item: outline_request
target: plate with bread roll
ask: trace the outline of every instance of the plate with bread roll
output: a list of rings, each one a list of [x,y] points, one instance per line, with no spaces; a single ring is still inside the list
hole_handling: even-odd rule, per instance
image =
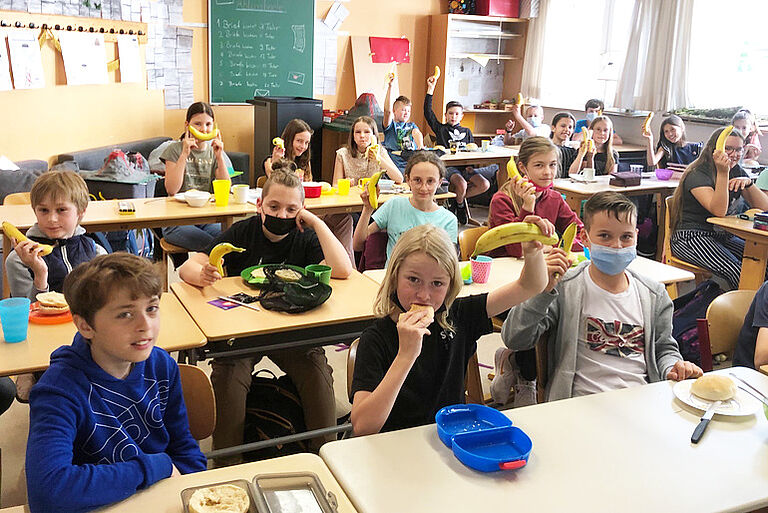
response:
[[[60,324],[72,321],[71,312],[63,294],[56,292],[47,292],[37,294],[35,302],[30,305],[30,315],[29,319],[31,323],[42,324]]]
[[[727,376],[719,374],[708,373],[696,379],[683,380],[674,385],[673,392],[680,401],[694,408],[704,411],[715,401],[721,401],[721,405],[713,411],[717,414],[731,416],[745,416],[752,415],[760,411],[761,403],[738,387],[733,379]]]
[[[185,513],[258,513],[256,507],[248,481],[241,479],[185,489],[180,493]]]

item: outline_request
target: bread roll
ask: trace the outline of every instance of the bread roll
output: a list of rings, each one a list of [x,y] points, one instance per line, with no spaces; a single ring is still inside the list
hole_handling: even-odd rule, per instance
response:
[[[39,304],[39,312],[45,314],[62,314],[70,310],[63,294],[56,292],[46,292],[37,294],[36,298]]]
[[[231,485],[220,485],[211,487],[202,488],[195,491],[190,498],[187,510],[191,513],[247,513],[250,507],[250,500],[246,491],[242,487]]]
[[[714,374],[705,374],[694,382],[691,387],[691,392],[698,397],[710,401],[725,401],[733,398],[736,392],[736,386],[732,380],[725,376]]]
[[[413,303],[411,306],[409,311],[426,311],[430,317],[434,318],[434,309],[432,306]]]

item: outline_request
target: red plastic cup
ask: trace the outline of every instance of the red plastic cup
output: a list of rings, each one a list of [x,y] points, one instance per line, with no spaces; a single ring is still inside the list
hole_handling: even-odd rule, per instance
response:
[[[490,274],[492,262],[492,258],[484,255],[480,255],[471,259],[472,280],[477,283],[485,283],[488,281]]]

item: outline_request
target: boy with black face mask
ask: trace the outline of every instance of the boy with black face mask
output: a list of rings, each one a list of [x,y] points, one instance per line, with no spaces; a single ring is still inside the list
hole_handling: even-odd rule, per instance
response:
[[[352,271],[351,262],[344,248],[324,222],[303,207],[304,193],[301,181],[297,174],[288,170],[276,169],[273,164],[273,172],[264,185],[261,198],[256,202],[260,214],[236,223],[216,237],[204,253],[194,253],[179,269],[179,275],[185,282],[198,286],[208,286],[222,278],[208,260],[208,255],[215,245],[226,242],[245,249],[242,253],[229,253],[224,263],[228,276],[236,276],[247,267],[263,264],[288,264],[302,267],[320,263],[332,266],[332,278],[347,278]],[[336,425],[334,392],[331,371],[322,348],[298,348],[281,350],[266,355],[291,377],[298,390],[304,409],[306,427],[311,430]],[[211,377],[216,398],[218,424],[213,435],[213,449],[223,448],[243,443],[245,404],[254,365],[261,359],[260,355],[236,359],[213,360]],[[318,449],[321,444],[336,437],[332,434],[329,439],[312,439],[313,448]],[[232,464],[239,462],[239,457],[222,459],[218,464]]]

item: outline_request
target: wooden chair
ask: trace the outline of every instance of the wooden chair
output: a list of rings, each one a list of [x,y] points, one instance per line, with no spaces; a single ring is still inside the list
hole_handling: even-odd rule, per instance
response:
[[[3,204],[6,205],[27,205],[31,204],[30,196],[30,192],[18,192],[6,195]]]
[[[489,230],[489,227],[485,226],[481,226],[479,227],[466,229],[460,233],[458,238],[459,242],[460,258],[463,262],[469,259],[474,251],[477,241],[485,232]]]
[[[733,290],[716,297],[709,306],[706,313],[706,323],[698,323],[699,331],[699,341],[702,369],[706,371],[712,371],[712,355],[725,353],[731,360],[742,325],[756,293],[756,290]]]
[[[666,206],[666,213],[664,223],[665,229],[663,249],[663,263],[692,272],[695,277],[696,285],[709,278],[713,275],[707,270],[694,264],[688,263],[673,256],[670,247],[671,232],[670,227],[670,221],[672,214],[672,196],[665,198]],[[677,284],[672,284],[666,288],[674,288],[670,293],[671,296],[677,297]]]
[[[267,177],[266,175],[262,175],[257,178],[256,185],[257,188],[263,188],[265,181],[266,183]]]
[[[537,403],[541,403],[546,402],[546,388],[548,381],[548,341],[549,333],[543,333],[540,337],[535,346],[537,380],[536,392],[537,398]]]
[[[159,242],[162,252],[163,280],[164,291],[168,292],[168,265],[169,255],[174,254],[184,254],[189,253],[189,249],[177,246],[169,242],[164,238],[160,238]]]
[[[353,376],[356,359],[356,354],[360,339],[356,338],[351,344],[348,351],[346,365],[346,374],[347,394],[348,398],[351,392]]]
[[[216,425],[216,403],[212,385],[208,376],[201,368],[186,364],[179,364],[180,376],[191,434],[197,440],[202,440],[212,435]]]

